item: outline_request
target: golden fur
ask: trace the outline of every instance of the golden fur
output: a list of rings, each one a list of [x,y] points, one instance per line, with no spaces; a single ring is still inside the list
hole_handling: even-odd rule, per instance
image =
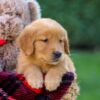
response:
[[[73,63],[68,55],[69,53],[69,46],[67,34],[66,30],[58,23],[55,21],[51,19],[46,18],[42,18],[35,21],[29,25],[25,27],[25,28],[22,32],[17,39],[18,44],[20,49],[20,52],[18,58],[17,72],[20,73],[24,74],[24,75],[29,83],[32,87],[38,88],[42,87],[43,81],[47,90],[52,91],[56,89],[60,84],[62,77],[66,72],[71,71],[75,73],[75,69]],[[62,55],[56,61],[53,57],[53,52],[57,52],[55,51],[61,52]],[[42,73],[46,73],[45,80],[43,80],[43,78]]]

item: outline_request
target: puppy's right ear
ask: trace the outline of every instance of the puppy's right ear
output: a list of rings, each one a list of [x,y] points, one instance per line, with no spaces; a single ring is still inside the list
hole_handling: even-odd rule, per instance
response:
[[[65,33],[65,37],[64,44],[65,52],[66,54],[70,54],[69,45],[69,40],[67,34],[68,33]]]
[[[34,32],[31,26],[27,26],[22,32],[22,34],[21,32],[18,38],[17,37],[17,42],[19,46],[20,50],[21,48],[22,50],[25,54],[25,55],[29,56],[29,55],[33,54],[35,46],[34,48],[34,40],[35,42],[34,36]]]

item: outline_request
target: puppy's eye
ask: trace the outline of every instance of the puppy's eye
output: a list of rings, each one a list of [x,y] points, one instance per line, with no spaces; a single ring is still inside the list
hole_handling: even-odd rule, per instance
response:
[[[47,43],[48,41],[48,39],[41,40],[44,42]]]
[[[59,40],[60,43],[64,42],[62,41],[64,40]]]

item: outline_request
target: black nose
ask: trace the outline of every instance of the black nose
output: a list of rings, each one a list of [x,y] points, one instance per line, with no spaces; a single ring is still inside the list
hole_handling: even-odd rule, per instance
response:
[[[55,59],[58,58],[60,58],[62,54],[61,52],[57,51],[56,50],[53,54]]]

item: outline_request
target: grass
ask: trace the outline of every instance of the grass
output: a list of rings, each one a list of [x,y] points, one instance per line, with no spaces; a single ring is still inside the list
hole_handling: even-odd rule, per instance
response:
[[[77,100],[99,100],[100,98],[100,52],[92,53],[94,52],[77,52],[73,51],[71,55],[72,58],[75,64],[78,76],[78,80],[80,88],[80,95],[79,95]]]

